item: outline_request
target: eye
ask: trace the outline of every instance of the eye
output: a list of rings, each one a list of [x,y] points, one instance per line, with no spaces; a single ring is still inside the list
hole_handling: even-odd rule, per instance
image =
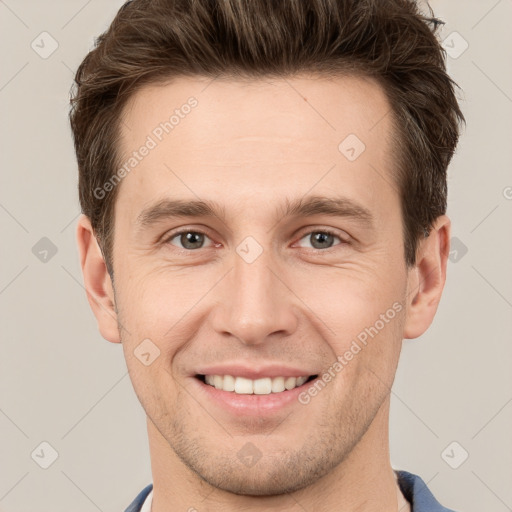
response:
[[[206,234],[199,231],[185,230],[173,234],[166,239],[164,243],[169,243],[172,245],[178,245],[172,241],[177,239],[179,244],[178,247],[187,250],[193,250],[203,248],[206,239],[210,240]]]
[[[344,240],[343,240],[337,235],[333,232],[329,230],[318,230],[314,231],[311,231],[301,238],[299,242],[303,240],[306,240],[311,244],[308,246],[314,249],[328,249],[332,247],[334,239],[338,239],[342,243],[348,243]]]
[[[163,241],[188,251],[214,246],[215,245],[207,235],[201,231],[189,230],[183,230],[172,234]],[[348,243],[335,233],[329,230],[324,229],[320,230],[311,231],[300,239],[299,243],[305,240],[309,243],[309,247],[317,250],[328,249],[338,244],[333,244],[336,238],[341,244]],[[210,241],[210,245],[205,245],[206,241]]]

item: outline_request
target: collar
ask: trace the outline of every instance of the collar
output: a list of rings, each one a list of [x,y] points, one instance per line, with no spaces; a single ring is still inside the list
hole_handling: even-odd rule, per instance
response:
[[[411,512],[454,512],[453,510],[443,507],[436,499],[430,491],[424,481],[418,476],[408,472],[399,470],[395,470],[398,484],[402,493],[411,506]],[[139,493],[135,499],[124,512],[144,512],[143,506],[146,502],[149,507],[151,506],[153,484],[149,484]]]

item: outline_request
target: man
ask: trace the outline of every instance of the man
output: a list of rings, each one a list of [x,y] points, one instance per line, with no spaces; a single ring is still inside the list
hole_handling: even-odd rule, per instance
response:
[[[446,208],[446,170],[457,144],[459,124],[463,119],[435,32],[438,20],[422,15],[413,0],[214,0],[135,0],[126,4],[78,69],[71,118],[79,170],[79,191],[83,214],[78,223],[77,236],[85,286],[103,338],[121,344],[134,389],[147,415],[153,483],[142,491],[126,511],[387,511],[445,511],[418,476],[390,467],[388,429],[390,394],[403,339],[420,337],[433,321],[445,281],[450,232]]]

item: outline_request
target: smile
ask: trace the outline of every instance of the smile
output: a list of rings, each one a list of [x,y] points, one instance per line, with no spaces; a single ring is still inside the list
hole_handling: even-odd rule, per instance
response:
[[[286,377],[282,376],[274,377],[266,377],[255,379],[251,379],[239,376],[235,377],[231,375],[196,375],[197,378],[206,384],[219,390],[246,395],[254,394],[259,395],[265,395],[273,393],[280,393],[286,390],[291,390],[301,386],[317,377],[318,375],[294,377]]]

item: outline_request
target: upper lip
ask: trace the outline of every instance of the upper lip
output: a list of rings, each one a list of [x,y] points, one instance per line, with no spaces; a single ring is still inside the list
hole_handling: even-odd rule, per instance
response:
[[[247,362],[239,362],[241,363],[220,364],[198,368],[194,375],[230,375],[234,377],[243,377],[254,380],[266,377],[274,378],[275,377],[296,377],[316,375],[319,372],[289,366],[285,366],[281,364],[268,364],[256,366],[248,366]]]

